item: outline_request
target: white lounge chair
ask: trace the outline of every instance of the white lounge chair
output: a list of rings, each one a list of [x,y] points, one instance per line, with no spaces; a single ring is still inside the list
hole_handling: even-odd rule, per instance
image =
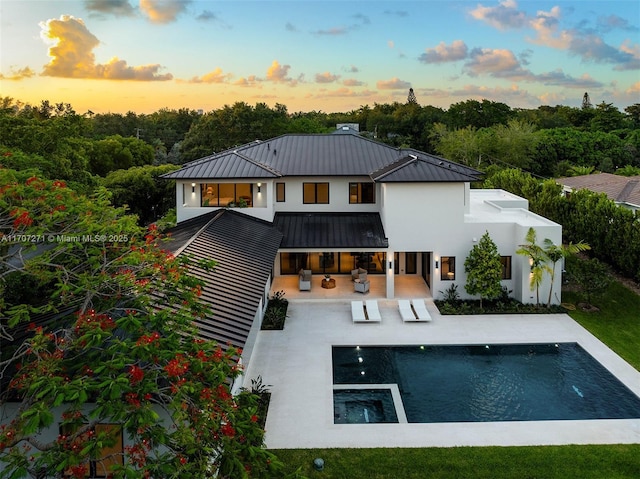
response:
[[[418,320],[431,321],[432,319],[428,311],[427,310],[423,299],[411,299],[411,303],[415,312],[417,316]]]
[[[366,300],[365,302],[367,317],[369,321],[380,322],[382,318],[379,311],[377,301],[375,300]]]
[[[364,305],[363,301],[351,301],[351,308],[352,318],[353,322],[363,322],[367,320],[364,309]]]
[[[399,311],[404,322],[417,321],[417,318],[414,313],[411,307],[411,304],[409,300],[398,300]]]

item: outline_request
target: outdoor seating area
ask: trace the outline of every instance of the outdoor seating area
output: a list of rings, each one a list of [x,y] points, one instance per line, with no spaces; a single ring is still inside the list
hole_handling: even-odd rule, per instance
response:
[[[357,300],[355,301],[351,301],[351,308],[352,320],[354,323],[367,322],[381,322],[382,318],[376,300],[371,300],[363,301]]]
[[[398,306],[403,322],[420,321],[430,322],[432,318],[425,305],[424,300],[417,298],[419,299],[403,300],[404,299],[398,300]]]

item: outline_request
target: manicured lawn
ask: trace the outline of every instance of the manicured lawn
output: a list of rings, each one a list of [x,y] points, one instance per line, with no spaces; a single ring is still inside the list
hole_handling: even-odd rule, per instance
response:
[[[571,479],[575,478],[588,479],[637,479],[640,475],[640,444],[630,445],[518,447],[488,447],[389,449],[314,449],[278,450],[272,451],[287,464],[290,473],[301,466],[301,473],[308,478],[345,479],[436,479],[440,478],[473,479],[535,479]],[[324,471],[318,472],[313,469],[313,460],[320,457],[325,461]]]
[[[597,312],[569,311],[570,316],[602,341],[635,368],[640,370],[640,296],[636,294],[618,282],[614,282],[610,285],[605,293],[599,297],[592,299],[592,303],[601,310]],[[585,299],[579,294],[575,293],[563,292],[563,302],[575,304]]]
[[[530,479],[539,478],[550,479],[591,478],[595,479],[640,478],[640,444],[627,445],[582,445],[531,447],[483,447],[386,449],[382,448],[364,449],[315,449],[273,450],[284,462],[291,473],[301,466],[301,473],[309,478],[344,479],[422,479],[453,478],[460,479],[505,478]],[[618,283],[612,283],[602,296],[592,301],[601,311],[588,313],[577,310],[569,312],[570,316],[596,336],[637,369],[640,370],[640,296]],[[578,293],[563,293],[563,302],[576,304],[584,299]],[[322,457],[325,462],[325,470],[319,473],[313,469],[313,459]]]

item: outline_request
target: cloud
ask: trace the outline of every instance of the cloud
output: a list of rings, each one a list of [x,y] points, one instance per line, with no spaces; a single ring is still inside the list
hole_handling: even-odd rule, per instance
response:
[[[338,80],[339,79],[339,75],[334,75],[327,71],[328,72],[319,73],[315,75],[315,79],[316,83],[332,83]]]
[[[348,33],[348,29],[345,27],[332,27],[334,28],[327,29],[323,29],[315,31],[314,33],[318,35],[322,35],[335,36],[345,35]]]
[[[576,78],[566,74],[560,68],[551,72],[544,73],[535,75],[532,79],[532,81],[540,82],[548,86],[563,86],[569,88],[576,88],[580,89],[589,88],[601,88],[605,85],[603,83],[594,79],[589,75],[585,73],[581,77]]]
[[[351,65],[347,68],[344,68],[344,71],[351,73],[355,73],[359,72],[359,70],[355,65]]]
[[[473,18],[484,22],[500,30],[504,30],[512,28],[521,28],[527,24],[527,17],[525,13],[517,10],[517,2],[514,0],[504,0],[494,7],[485,7],[479,4],[475,9],[469,12]]]
[[[223,73],[222,69],[218,67],[214,70],[200,77],[194,77],[187,82],[192,83],[218,83],[216,84],[224,83],[228,83],[233,76],[231,73]]]
[[[0,73],[0,79],[4,80],[19,81],[24,79],[33,77],[36,73],[29,67],[25,67],[20,69],[16,69],[13,67],[10,68],[10,73],[7,75]]]
[[[218,19],[217,15],[209,10],[203,10],[200,14],[196,16],[196,20],[201,21],[214,21],[218,20]]]
[[[254,75],[251,75],[247,77],[241,77],[233,83],[234,85],[244,87],[257,87],[261,86],[260,84],[263,80],[259,78]]]
[[[158,23],[160,24],[174,22],[180,14],[186,12],[188,6],[192,0],[140,0],[140,9],[149,19],[153,23]]]
[[[393,40],[388,40],[387,42],[387,46],[391,49],[393,49],[395,46],[395,44]]]
[[[426,63],[437,63],[452,62],[466,58],[468,53],[468,46],[461,40],[454,40],[450,46],[447,46],[443,41],[434,48],[429,48],[419,57],[419,61]]]
[[[349,87],[360,86],[364,85],[365,83],[356,79],[346,79],[342,81],[342,84]]]
[[[91,13],[96,13],[100,15],[129,16],[135,15],[135,10],[128,0],[85,0],[84,3],[87,10]]]
[[[285,25],[285,30],[289,32],[298,32],[298,30],[296,26],[289,22],[288,21]]]
[[[494,75],[504,72],[512,72],[520,67],[520,64],[514,55],[510,50],[500,49],[481,49],[477,48],[472,50],[469,56],[469,61],[465,63],[466,72],[471,76],[476,76],[484,74],[490,74]]]
[[[162,75],[158,74],[162,67],[158,64],[138,66],[128,66],[126,62],[115,57],[105,64],[96,64],[93,50],[99,45],[99,41],[86,27],[82,20],[69,15],[63,15],[58,19],[52,19],[40,23],[42,39],[51,44],[48,54],[51,58],[50,62],[43,67],[42,75],[46,76],[71,78],[154,81],[170,80],[174,77],[170,73]]]
[[[614,30],[620,30],[632,32],[638,32],[640,29],[635,26],[630,24],[629,21],[616,15],[611,15],[607,16],[602,16],[598,17],[597,21],[597,25],[600,31],[607,33]]]
[[[376,85],[378,89],[384,90],[401,89],[407,89],[411,87],[411,82],[402,81],[396,77],[391,78],[393,79],[388,80],[384,80],[378,81]]]
[[[371,22],[369,17],[363,14],[357,14],[353,15],[353,19],[354,18],[360,22],[362,24],[370,24]]]
[[[346,98],[367,97],[374,96],[377,92],[369,90],[359,91],[355,91],[349,88],[343,87],[333,90],[327,90],[325,89],[321,90],[319,94],[315,95],[316,98],[324,98],[328,97],[335,98]]]
[[[300,75],[296,80],[288,76],[288,73],[291,67],[290,65],[280,65],[278,61],[274,60],[269,68],[268,68],[266,76],[266,80],[276,83],[285,83],[291,86],[295,86],[299,83],[304,82],[304,75]]]
[[[629,40],[625,40],[620,47],[620,51],[628,55],[629,57],[628,61],[613,68],[616,70],[633,70],[640,69],[640,44],[632,44]]]

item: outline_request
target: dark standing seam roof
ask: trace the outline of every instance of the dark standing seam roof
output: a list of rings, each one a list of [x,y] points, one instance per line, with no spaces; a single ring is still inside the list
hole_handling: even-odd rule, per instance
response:
[[[381,220],[377,213],[279,213],[275,214],[274,225],[283,235],[281,248],[369,248],[384,249],[388,248],[388,240],[385,235]]]
[[[214,260],[219,263],[213,271],[206,271],[198,267],[191,267],[192,274],[205,282],[199,299],[210,307],[210,312],[205,318],[195,321],[202,338],[215,340],[224,346],[228,343],[236,347],[243,348],[264,292],[283,235],[268,222],[253,218],[235,211],[224,210],[210,213],[181,223],[171,231],[171,239],[168,243],[168,250],[178,254],[187,254],[195,261],[202,259]]]
[[[200,179],[219,178],[223,179],[266,178],[284,176],[369,176],[386,169],[411,155],[418,157],[425,164],[420,164],[421,168],[405,170],[402,175],[396,175],[392,177],[374,176],[381,181],[454,181],[465,182],[478,180],[481,172],[413,149],[399,149],[355,134],[323,135],[299,134],[288,134],[260,142],[255,142],[189,163],[179,170],[165,174],[162,178],[175,179]]]
[[[421,157],[411,154],[402,158],[380,170],[372,173],[371,178],[376,182],[457,182],[466,181],[471,182],[479,179],[477,175],[470,173],[470,169],[433,156]]]

